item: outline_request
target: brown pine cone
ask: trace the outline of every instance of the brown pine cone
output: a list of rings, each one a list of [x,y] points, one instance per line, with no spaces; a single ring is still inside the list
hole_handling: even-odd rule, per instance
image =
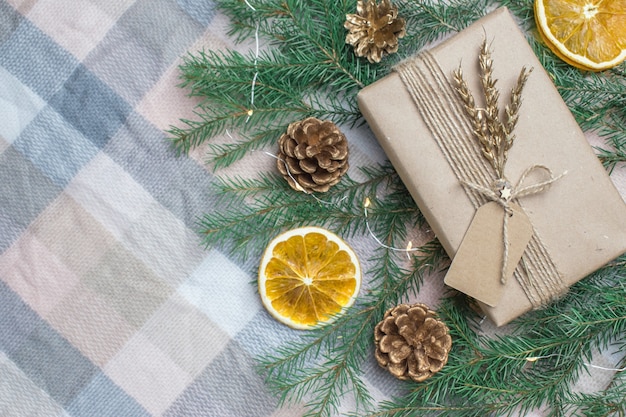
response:
[[[380,62],[384,53],[393,53],[397,52],[400,38],[405,36],[405,20],[398,17],[398,8],[388,0],[382,0],[379,5],[373,0],[358,0],[357,5],[357,14],[347,14],[344,26],[349,32],[346,37],[346,43],[353,46],[355,54],[360,57],[366,57],[371,64]]]
[[[283,176],[295,190],[307,192],[326,192],[332,186],[339,182],[341,177],[348,169],[348,143],[346,137],[333,122],[320,120],[312,117],[289,124],[287,131],[278,140],[279,148],[277,166]]]
[[[447,362],[448,356],[452,343],[448,327],[441,321],[436,318],[436,314],[425,305],[420,303],[411,305],[402,304],[387,310],[382,321],[375,327],[376,358],[380,366],[385,368],[396,377],[403,380],[410,379],[417,382],[424,381],[442,368]]]

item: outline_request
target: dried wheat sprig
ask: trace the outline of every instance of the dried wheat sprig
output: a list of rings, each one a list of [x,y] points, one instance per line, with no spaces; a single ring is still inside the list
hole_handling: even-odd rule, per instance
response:
[[[485,110],[488,118],[494,121],[498,121],[499,111],[498,104],[499,96],[499,92],[495,87],[497,81],[493,77],[493,62],[491,58],[487,43],[484,40],[479,57],[479,64],[481,72],[481,82],[484,94],[485,102]],[[496,133],[498,128],[497,126],[490,126],[494,133]]]
[[[521,106],[521,94],[528,78],[533,69],[531,68],[523,67],[519,74],[517,82],[515,86],[511,91],[510,103],[504,107],[507,118],[505,126],[505,132],[507,139],[507,151],[511,147],[515,138],[513,131],[519,118],[519,110]]]
[[[481,81],[485,102],[485,109],[477,108],[473,97],[460,67],[453,73],[457,85],[456,89],[472,122],[473,132],[479,142],[483,154],[495,170],[499,179],[504,178],[504,168],[508,155],[508,151],[512,146],[515,137],[512,132],[519,118],[519,110],[521,106],[521,93],[531,71],[524,67],[521,71],[516,84],[511,93],[510,103],[505,106],[506,124],[500,120],[500,111],[498,103],[500,94],[496,87],[497,80],[493,76],[493,62],[486,39],[482,45],[479,57]]]
[[[489,48],[486,40],[484,39],[479,56],[479,64],[481,72],[481,83],[485,100],[485,114],[486,118],[485,122],[488,131],[491,144],[491,148],[489,160],[496,171],[499,178],[503,178],[504,165],[507,158],[506,140],[503,126],[499,119],[499,91],[495,88],[497,81],[493,77],[493,62]]]
[[[485,122],[485,118],[483,114],[483,110],[476,107],[475,101],[467,83],[463,77],[462,69],[460,66],[454,73],[454,78],[457,85],[456,89],[464,105],[464,108],[471,121],[472,125],[473,133],[480,143],[483,154],[487,159],[490,159],[491,151],[491,143],[488,138],[488,134]]]

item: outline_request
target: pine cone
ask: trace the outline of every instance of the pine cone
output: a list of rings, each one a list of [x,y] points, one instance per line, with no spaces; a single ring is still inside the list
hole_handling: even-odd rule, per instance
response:
[[[279,148],[277,166],[283,176],[295,190],[310,193],[314,191],[325,192],[332,186],[339,182],[341,177],[348,170],[348,143],[346,137],[333,122],[320,120],[313,117],[289,124],[287,132],[278,139]]]
[[[347,14],[344,26],[349,32],[346,37],[346,43],[354,47],[355,54],[360,57],[366,57],[371,64],[380,62],[384,53],[397,53],[399,39],[405,36],[405,20],[398,17],[398,11],[396,6],[392,4],[390,0],[382,0],[379,5],[373,0],[358,0],[357,5],[357,14]]]
[[[438,371],[446,364],[452,343],[448,328],[443,322],[435,318],[435,312],[431,310],[424,304],[402,304],[388,310],[385,314],[383,319],[375,328],[375,336],[376,348],[375,355],[379,365],[385,368],[395,376],[401,380],[411,379],[417,382],[424,381]]]

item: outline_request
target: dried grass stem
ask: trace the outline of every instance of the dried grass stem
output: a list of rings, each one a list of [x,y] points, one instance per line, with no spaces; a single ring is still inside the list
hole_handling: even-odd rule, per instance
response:
[[[460,67],[453,73],[456,84],[456,89],[464,105],[465,110],[471,121],[473,133],[480,145],[483,155],[489,162],[496,172],[498,179],[504,179],[504,169],[508,155],[508,151],[513,144],[515,137],[513,131],[518,121],[521,104],[521,93],[532,70],[525,67],[520,71],[516,84],[511,91],[510,102],[505,106],[504,111],[505,121],[501,120],[499,105],[500,94],[496,87],[497,80],[493,76],[493,62],[486,39],[482,45],[479,60],[480,73],[484,99],[484,108],[478,108],[469,87],[463,76],[462,68]]]

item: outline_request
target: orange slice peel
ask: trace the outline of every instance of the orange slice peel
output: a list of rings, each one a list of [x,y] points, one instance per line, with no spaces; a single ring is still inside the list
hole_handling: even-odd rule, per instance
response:
[[[535,0],[535,18],[540,35],[549,48],[558,56],[566,62],[582,70],[595,71],[602,71],[618,65],[626,59],[626,0]]]
[[[265,251],[259,266],[258,289],[263,305],[275,319],[295,329],[309,329],[317,325],[330,322],[354,303],[361,285],[361,271],[357,256],[347,243],[330,231],[317,227],[302,227],[282,233],[270,242]]]

